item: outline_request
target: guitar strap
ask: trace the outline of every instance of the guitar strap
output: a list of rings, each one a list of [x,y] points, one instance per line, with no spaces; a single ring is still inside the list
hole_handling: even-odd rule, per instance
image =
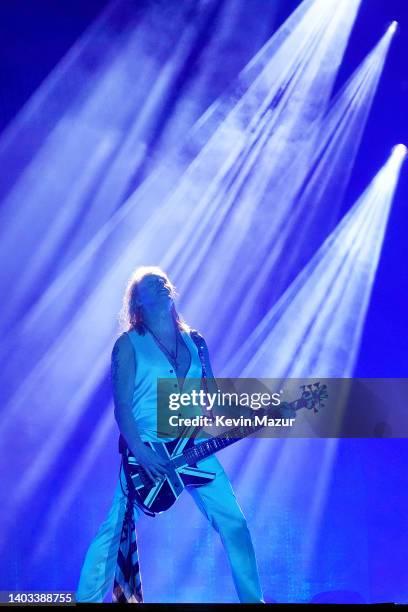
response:
[[[202,380],[205,393],[208,394],[208,386],[207,381],[208,377],[207,376],[205,360],[204,355],[204,340],[197,330],[190,330],[190,336],[196,344],[201,365],[202,369]],[[213,417],[212,409],[206,413],[210,415],[209,416]]]
[[[205,363],[203,351],[204,351],[204,340],[197,330],[191,330],[190,332],[190,336],[196,344],[202,368],[202,375],[203,379],[207,378],[206,372],[206,368]]]

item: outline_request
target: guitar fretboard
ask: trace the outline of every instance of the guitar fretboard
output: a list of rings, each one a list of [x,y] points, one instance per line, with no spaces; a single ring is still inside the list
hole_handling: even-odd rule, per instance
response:
[[[184,456],[190,464],[197,462],[250,435],[264,428],[263,424],[255,425],[248,425],[238,426],[226,431],[219,435],[211,437],[195,445],[184,452]],[[259,409],[256,414],[260,417],[266,416],[271,418],[282,418],[279,410],[269,411]],[[296,410],[302,407],[300,402],[298,400],[286,405]],[[281,404],[280,408],[284,407],[285,404]]]

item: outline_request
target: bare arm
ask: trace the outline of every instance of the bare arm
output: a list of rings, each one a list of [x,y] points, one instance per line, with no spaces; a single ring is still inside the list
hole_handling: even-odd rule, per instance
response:
[[[132,411],[132,405],[136,368],[136,360],[132,344],[127,334],[123,334],[116,341],[112,351],[111,368],[112,389],[114,404],[114,415],[120,431],[133,455],[152,478],[162,475],[166,472],[165,468],[166,462],[158,455],[144,444],[140,437]]]
[[[116,341],[112,351],[111,366],[111,372],[112,388],[114,404],[114,414],[120,431],[133,454],[142,443],[132,413],[132,404],[136,367],[134,352],[130,340],[126,334],[122,334]]]

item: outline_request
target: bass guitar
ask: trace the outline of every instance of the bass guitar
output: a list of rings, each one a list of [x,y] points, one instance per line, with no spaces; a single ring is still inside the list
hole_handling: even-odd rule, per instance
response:
[[[120,449],[123,459],[123,464],[130,494],[136,503],[146,514],[153,516],[170,508],[176,501],[186,487],[195,487],[204,485],[214,479],[215,473],[200,469],[200,461],[265,427],[266,426],[253,424],[246,426],[236,427],[216,436],[211,436],[199,442],[195,439],[202,427],[186,428],[179,437],[167,442],[144,442],[168,462],[168,474],[156,480],[151,479],[141,465],[140,466],[121,436]],[[327,385],[321,385],[317,382],[312,385],[302,386],[302,393],[298,399],[290,403],[282,403],[279,408],[289,407],[296,411],[303,408],[317,412],[327,397]],[[258,423],[263,416],[282,417],[275,406],[273,413],[265,409],[256,410]]]

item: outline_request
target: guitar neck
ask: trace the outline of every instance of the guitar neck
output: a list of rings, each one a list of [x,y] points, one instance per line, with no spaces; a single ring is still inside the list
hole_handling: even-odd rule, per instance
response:
[[[265,425],[260,424],[256,425],[238,426],[224,432],[217,436],[213,436],[199,443],[188,449],[185,453],[187,459],[192,462],[201,460],[217,452],[222,449],[243,439],[264,428]],[[257,410],[256,414],[261,417],[265,416],[277,418],[282,418],[277,408],[273,411],[261,410]],[[281,404],[280,408],[286,406],[292,409],[297,410],[304,405],[299,399],[291,403]]]

